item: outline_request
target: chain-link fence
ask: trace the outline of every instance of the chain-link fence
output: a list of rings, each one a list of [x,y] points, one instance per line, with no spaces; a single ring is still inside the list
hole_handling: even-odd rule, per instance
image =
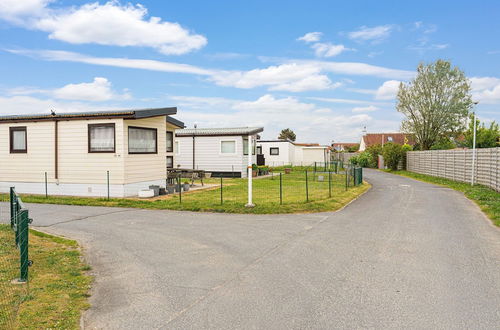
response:
[[[11,329],[15,328],[16,319],[20,304],[24,300],[29,296],[29,283],[28,268],[31,263],[28,258],[29,223],[31,222],[28,211],[19,197],[12,187],[10,190],[10,210],[9,215],[2,207],[0,214],[1,219],[0,224],[0,329]],[[3,223],[7,218],[10,223],[9,225]]]

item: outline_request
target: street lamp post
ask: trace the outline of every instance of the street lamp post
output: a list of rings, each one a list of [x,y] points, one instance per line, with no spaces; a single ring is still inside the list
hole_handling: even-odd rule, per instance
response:
[[[473,146],[472,161],[471,180],[471,186],[475,185],[474,184],[475,174],[476,152],[476,114],[474,110],[473,117]],[[474,102],[474,105],[476,105],[480,102]]]

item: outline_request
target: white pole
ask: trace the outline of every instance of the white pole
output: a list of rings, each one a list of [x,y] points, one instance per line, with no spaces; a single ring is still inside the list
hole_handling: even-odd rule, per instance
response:
[[[476,116],[474,111],[473,118],[473,152],[472,159],[471,184],[473,187],[474,183],[475,173],[476,151]]]
[[[245,207],[252,207],[256,206],[253,203],[252,198],[253,200],[252,191],[252,136],[248,134],[248,166],[247,170],[248,180],[248,202]]]

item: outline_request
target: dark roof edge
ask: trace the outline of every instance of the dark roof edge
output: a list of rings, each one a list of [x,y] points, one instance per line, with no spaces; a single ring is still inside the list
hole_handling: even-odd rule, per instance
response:
[[[33,121],[42,121],[65,120],[78,120],[98,118],[114,118],[135,119],[139,119],[152,117],[173,115],[177,113],[177,107],[169,107],[167,108],[156,108],[142,109],[120,110],[102,111],[86,112],[78,112],[55,114],[56,115],[48,114],[36,114],[18,115],[0,116],[0,122],[10,122]]]
[[[171,124],[180,128],[185,128],[185,123],[177,119],[170,116],[167,116],[166,119],[167,122]]]

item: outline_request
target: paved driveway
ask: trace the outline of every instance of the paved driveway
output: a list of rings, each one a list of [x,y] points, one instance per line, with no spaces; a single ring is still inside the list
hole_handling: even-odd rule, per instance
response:
[[[36,226],[45,231],[77,239],[82,243],[96,279],[91,300],[92,308],[83,316],[84,327],[90,329],[149,329],[153,328],[184,329],[238,329],[425,328],[457,328],[492,329],[500,326],[500,230],[492,226],[475,205],[455,191],[376,171],[366,171],[366,177],[374,186],[369,192],[340,212],[302,215],[270,215],[260,216],[47,205],[30,205]]]

